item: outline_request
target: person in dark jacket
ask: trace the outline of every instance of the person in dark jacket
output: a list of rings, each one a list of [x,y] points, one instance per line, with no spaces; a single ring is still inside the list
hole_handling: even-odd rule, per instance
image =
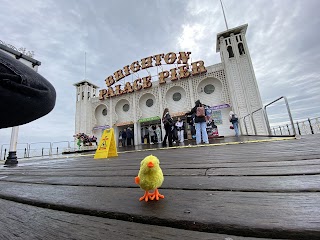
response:
[[[188,113],[186,113],[186,115],[190,115],[195,114],[195,118],[196,132],[196,142],[197,144],[201,144],[201,136],[202,134],[202,139],[204,143],[208,144],[209,143],[208,136],[206,129],[206,114],[204,108],[204,105],[199,101],[201,100],[197,100],[195,103],[195,107],[191,109],[192,110]],[[200,115],[197,113],[202,112],[203,112],[203,115]],[[198,109],[199,107],[204,109],[202,109]],[[200,110],[204,110],[202,111]]]
[[[169,147],[171,147],[173,146],[172,137],[172,127],[174,124],[173,120],[170,115],[169,112],[168,108],[165,108],[163,114],[162,121],[164,125],[165,131],[165,135],[162,144],[164,147],[168,145],[166,143],[167,137],[169,142]]]
[[[126,142],[127,134],[126,129],[123,129],[122,136],[122,146],[125,147],[126,146]]]
[[[127,146],[131,146],[131,141],[133,137],[133,133],[131,129],[131,128],[128,127],[127,130]]]

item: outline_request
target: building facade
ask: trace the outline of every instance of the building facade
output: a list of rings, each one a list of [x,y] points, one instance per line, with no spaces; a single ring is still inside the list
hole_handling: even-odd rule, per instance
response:
[[[74,84],[77,90],[75,133],[82,132],[99,138],[105,128],[109,126],[115,129],[117,139],[120,131],[129,127],[133,130],[135,146],[146,142],[144,138],[149,126],[161,125],[162,112],[167,107],[173,117],[182,117],[185,121],[185,113],[191,110],[198,98],[203,103],[212,107],[215,121],[220,135],[225,136],[234,136],[234,131],[230,129],[229,114],[230,110],[237,113],[240,119],[256,110],[262,108],[262,103],[246,39],[247,24],[222,32],[217,35],[217,52],[220,52],[221,63],[205,67],[206,72],[176,81],[167,81],[165,85],[160,81],[152,81],[152,86],[138,91],[108,98],[99,98],[98,87],[86,80]],[[267,134],[266,122],[261,111],[257,111],[252,118],[245,118],[248,134]],[[240,120],[240,128],[242,133],[246,133],[244,123]],[[185,136],[190,138],[190,134],[187,130]]]

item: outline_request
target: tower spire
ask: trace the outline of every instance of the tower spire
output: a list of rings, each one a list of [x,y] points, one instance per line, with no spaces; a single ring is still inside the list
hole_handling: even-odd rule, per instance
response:
[[[227,30],[229,30],[228,27],[226,19],[225,12],[223,7],[222,0],[220,0],[221,5],[222,9],[225,22]]]

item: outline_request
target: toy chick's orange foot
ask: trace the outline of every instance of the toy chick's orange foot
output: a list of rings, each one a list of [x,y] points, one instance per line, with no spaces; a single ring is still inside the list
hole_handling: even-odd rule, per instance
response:
[[[143,196],[138,200],[141,201],[145,200],[147,202],[149,199],[149,197],[151,201],[152,200],[154,199],[151,199],[151,195],[152,197],[153,193],[150,193],[147,191],[146,190],[144,196]]]
[[[152,200],[156,199],[158,202],[159,198],[162,198],[163,200],[164,196],[165,195],[161,195],[158,190],[159,189],[155,189],[154,193],[151,193],[150,196],[150,200]]]

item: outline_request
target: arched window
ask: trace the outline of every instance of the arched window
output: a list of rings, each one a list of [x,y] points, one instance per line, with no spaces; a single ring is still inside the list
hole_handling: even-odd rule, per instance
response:
[[[240,55],[245,54],[245,52],[244,48],[243,43],[239,43],[238,46],[239,53]]]
[[[234,54],[231,46],[229,46],[228,45],[227,50],[229,54],[229,58],[234,57]]]

